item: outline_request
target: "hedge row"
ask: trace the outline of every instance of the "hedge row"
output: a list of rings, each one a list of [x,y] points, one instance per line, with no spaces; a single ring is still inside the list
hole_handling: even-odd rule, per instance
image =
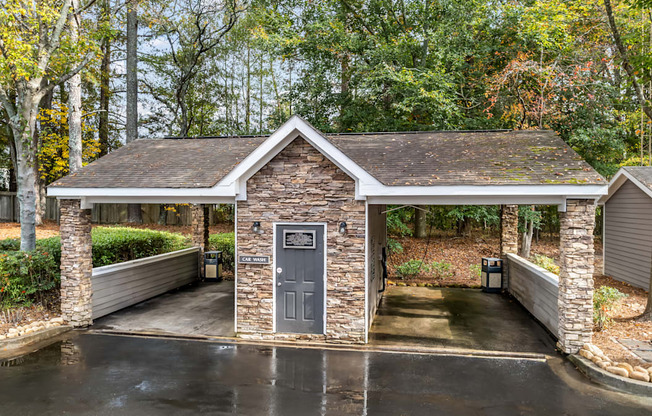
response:
[[[59,268],[61,256],[60,236],[37,240],[35,251],[27,253],[19,251],[20,239],[0,240],[0,308],[6,308],[27,305],[33,302],[42,302],[47,294],[59,288],[60,274]],[[95,227],[92,231],[92,244],[93,268],[161,254],[186,248],[190,246],[188,238],[176,233],[124,227]],[[224,269],[233,271],[235,251],[234,233],[213,234],[209,238],[209,249],[223,251]]]
[[[235,237],[233,232],[227,233],[214,234],[209,236],[209,251],[222,251],[223,265],[224,269],[227,270],[234,271],[235,243]]]
[[[61,255],[60,236],[37,240],[35,251],[27,253],[18,251],[20,246],[20,239],[0,240],[0,301],[0,307],[4,308],[27,305],[33,302],[41,302],[48,292],[58,289],[60,280],[59,268]],[[182,235],[167,232],[119,227],[97,227],[92,230],[93,266],[98,267],[161,254],[189,247],[189,240]]]

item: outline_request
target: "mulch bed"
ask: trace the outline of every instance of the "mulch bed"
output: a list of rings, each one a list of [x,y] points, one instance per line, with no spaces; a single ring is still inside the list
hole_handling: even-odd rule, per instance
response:
[[[133,228],[146,229],[171,232],[187,235],[191,235],[191,226],[168,225],[150,224],[133,224],[117,224],[113,225],[107,224],[93,224],[93,227],[127,226]],[[54,221],[45,221],[43,224],[36,227],[36,233],[37,239],[47,238],[59,235],[59,225]],[[11,238],[20,238],[20,223],[0,223],[0,240]],[[233,224],[224,223],[208,227],[211,234],[233,232],[234,228]]]
[[[34,304],[26,307],[14,308],[8,311],[0,311],[0,335],[7,333],[9,329],[29,324],[36,321],[47,321],[52,318],[61,316],[58,292],[53,292],[49,298],[41,304]]]
[[[628,296],[620,300],[609,310],[608,315],[613,321],[602,330],[594,332],[593,343],[601,348],[608,357],[615,361],[628,363],[634,366],[644,364],[648,367],[650,363],[646,363],[635,356],[626,348],[616,340],[621,339],[632,339],[640,341],[652,341],[652,322],[638,319],[645,309],[647,301],[647,291],[613,279],[613,278],[596,273],[594,280],[596,289],[605,286],[614,287]]]

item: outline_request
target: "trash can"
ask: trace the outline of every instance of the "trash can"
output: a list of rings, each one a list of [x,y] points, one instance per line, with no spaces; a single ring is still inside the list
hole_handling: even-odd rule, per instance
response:
[[[207,281],[218,282],[222,280],[222,251],[208,251],[204,253],[204,280]]]
[[[499,258],[482,258],[481,273],[481,285],[482,291],[490,293],[498,293],[502,291],[503,279],[503,260]]]

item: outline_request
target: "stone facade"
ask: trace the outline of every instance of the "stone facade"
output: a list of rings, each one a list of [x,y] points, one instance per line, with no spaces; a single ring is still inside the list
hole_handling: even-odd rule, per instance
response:
[[[501,224],[500,247],[500,256],[503,260],[503,288],[508,290],[509,284],[509,277],[507,263],[507,253],[518,254],[518,205],[503,205],[501,208]]]
[[[203,204],[193,204],[191,207],[191,239],[192,245],[200,248],[198,257],[199,267],[199,274],[198,278],[202,278],[204,275],[203,258],[204,251],[209,247],[209,224],[210,226],[209,207]]]
[[[192,236],[191,238],[193,246],[198,246],[202,252],[208,247],[209,231],[209,206],[202,204],[195,204],[191,206],[191,214],[192,220],[191,224]]]
[[[559,324],[558,345],[563,352],[571,354],[578,352],[584,344],[591,342],[593,323],[593,305],[594,239],[593,235],[595,224],[595,200],[568,200],[565,214],[560,212],[560,265],[558,306],[559,314]]]
[[[92,324],[92,287],[91,283],[92,265],[91,218],[90,210],[81,208],[79,199],[62,199],[60,203],[61,264],[61,311],[64,322],[75,327],[84,327]]]
[[[237,334],[245,338],[268,339],[310,339],[331,342],[365,342],[365,202],[355,200],[355,183],[352,179],[302,138],[297,138],[251,178],[247,184],[247,201],[237,201],[237,255],[260,255],[273,257],[273,222],[297,223],[306,222],[327,222],[326,335],[279,334],[273,332],[274,324],[273,285],[274,279],[272,265],[237,264]],[[338,234],[338,223],[346,220],[348,232],[344,235]],[[252,230],[253,221],[261,222],[262,234],[255,234]]]

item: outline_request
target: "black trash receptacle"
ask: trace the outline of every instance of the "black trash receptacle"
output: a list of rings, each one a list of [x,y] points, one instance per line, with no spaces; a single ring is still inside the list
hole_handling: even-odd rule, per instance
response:
[[[482,291],[492,293],[497,293],[502,291],[503,279],[503,260],[499,258],[482,258],[481,277],[481,283]]]
[[[208,251],[204,253],[204,281],[218,282],[222,280],[222,251]]]

